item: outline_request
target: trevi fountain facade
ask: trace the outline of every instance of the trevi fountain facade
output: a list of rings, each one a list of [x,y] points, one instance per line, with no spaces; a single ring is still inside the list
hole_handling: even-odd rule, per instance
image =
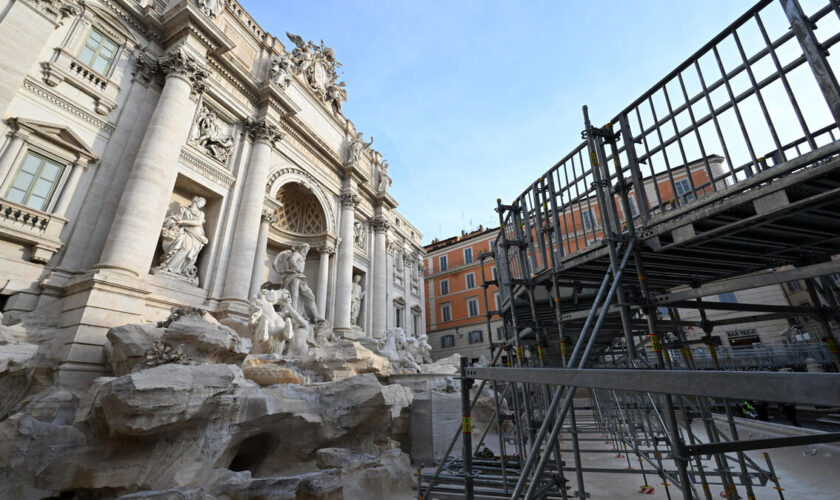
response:
[[[394,380],[395,375],[456,373],[457,359],[431,364],[423,319],[423,252],[420,232],[397,211],[387,160],[341,111],[347,94],[334,49],[291,33],[279,38],[265,32],[235,0],[16,0],[0,2],[0,105],[3,140],[0,150],[0,427],[0,498],[396,498],[410,494],[410,408],[419,388]]]

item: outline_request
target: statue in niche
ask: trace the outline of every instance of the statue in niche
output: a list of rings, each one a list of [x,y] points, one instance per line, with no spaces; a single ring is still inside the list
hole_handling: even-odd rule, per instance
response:
[[[370,147],[374,143],[374,139],[371,135],[369,142],[365,143],[362,137],[362,133],[359,131],[351,141],[348,147],[348,156],[347,163],[352,164],[358,164],[361,160],[364,151]]]
[[[362,276],[358,274],[354,275],[351,293],[351,324],[354,326],[358,326],[358,319],[361,309],[361,302],[365,295],[365,292],[360,283]]]
[[[202,210],[207,202],[202,196],[193,196],[190,206],[182,206],[175,212],[171,212],[164,221],[161,232],[163,254],[155,271],[163,271],[177,275],[194,284],[198,284],[197,269],[195,265],[198,254],[209,241],[204,232],[205,215]]]
[[[319,315],[314,294],[308,284],[304,274],[305,260],[310,247],[307,243],[296,245],[290,250],[284,250],[277,255],[273,263],[273,268],[281,277],[280,287],[290,292],[292,307],[304,318],[313,324],[326,321]]]
[[[222,162],[226,162],[231,154],[233,143],[233,137],[228,137],[224,138],[220,137],[220,128],[219,119],[216,113],[205,106],[203,106],[196,123],[196,131],[193,139],[197,145],[203,147],[206,153]]]
[[[367,233],[367,229],[364,223],[360,221],[354,221],[354,245],[361,249],[365,248]]]
[[[271,80],[285,90],[290,85],[291,81],[292,61],[291,56],[287,53],[285,53],[280,56],[272,58],[269,72],[269,76]]]
[[[388,165],[387,161],[383,160],[379,166],[379,180],[377,188],[377,192],[383,193],[387,192],[391,185],[392,181],[391,177],[388,174]]]

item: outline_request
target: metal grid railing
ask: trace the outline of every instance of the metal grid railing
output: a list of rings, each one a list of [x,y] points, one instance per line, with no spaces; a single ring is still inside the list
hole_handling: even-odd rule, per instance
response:
[[[827,51],[840,40],[840,8],[835,0],[826,0],[806,14],[795,0],[762,0],[614,117],[604,128],[615,134],[616,144],[600,159],[590,158],[585,140],[528,187],[511,205],[518,214],[518,224],[528,240],[528,270],[520,270],[511,258],[514,279],[552,267],[549,252],[556,252],[557,261],[583,250],[604,237],[604,210],[614,212],[616,229],[626,228],[629,219],[637,226],[715,192],[728,188],[771,168],[837,140],[840,117],[840,89]],[[628,180],[629,214],[625,214],[615,189]],[[505,231],[515,230],[512,210],[504,220]],[[603,204],[599,200],[599,184],[606,186]],[[596,159],[600,168],[592,167]]]

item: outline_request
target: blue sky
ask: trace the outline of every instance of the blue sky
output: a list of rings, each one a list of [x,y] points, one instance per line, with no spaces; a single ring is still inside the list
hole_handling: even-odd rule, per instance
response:
[[[751,1],[722,0],[686,1],[665,0],[633,1],[605,0],[596,2],[531,0],[524,2],[486,0],[414,1],[288,1],[242,0],[242,4],[266,30],[285,41],[286,30],[333,47],[341,63],[349,98],[342,110],[366,136],[375,136],[375,146],[389,162],[394,182],[391,191],[400,204],[399,210],[423,232],[425,242],[458,234],[461,230],[497,224],[495,199],[510,200],[581,141],[582,105],[587,104],[594,123],[604,123],[751,6]]]

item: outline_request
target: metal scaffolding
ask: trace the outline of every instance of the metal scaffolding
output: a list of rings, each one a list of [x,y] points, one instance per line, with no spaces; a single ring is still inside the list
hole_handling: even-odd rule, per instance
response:
[[[584,106],[583,142],[508,204],[497,201],[500,230],[493,255],[481,255],[487,321],[497,314],[505,321],[505,341],[489,339],[490,367],[462,366],[463,421],[436,471],[420,474],[418,486],[422,498],[584,498],[587,473],[638,474],[648,488],[649,481],[687,499],[713,499],[711,485],[719,485],[729,498],[755,498],[756,490],[773,487],[784,498],[769,455],[759,464],[746,451],[840,441],[840,432],[782,438],[743,439],[736,424],[737,404],[746,400],[840,406],[840,373],[789,373],[769,371],[736,371],[720,363],[714,331],[732,320],[709,320],[707,310],[718,309],[750,312],[739,323],[809,315],[819,319],[834,371],[840,371],[840,355],[831,322],[840,322],[840,290],[830,275],[840,272],[840,205],[840,88],[827,53],[839,40],[840,1],[829,0],[812,12],[804,13],[797,0],[762,0],[602,127],[594,127]],[[797,307],[703,301],[704,297],[792,281],[805,279],[814,307]],[[492,387],[497,412],[474,447],[470,414],[485,387]],[[585,467],[582,455],[607,452],[626,459],[627,468]],[[487,286],[498,285],[502,299],[499,311],[489,310]],[[483,448],[491,426],[499,439],[495,454]],[[498,281],[485,279],[484,263],[495,259]],[[683,321],[678,310],[697,310],[700,322]],[[697,326],[705,333],[699,338],[689,339],[685,327]],[[591,448],[592,441],[609,441],[611,450]],[[706,349],[702,362],[694,359],[692,346]],[[450,455],[460,437],[463,451],[460,458]],[[469,395],[474,379],[482,381],[476,393]],[[569,475],[578,489],[571,492]]]

